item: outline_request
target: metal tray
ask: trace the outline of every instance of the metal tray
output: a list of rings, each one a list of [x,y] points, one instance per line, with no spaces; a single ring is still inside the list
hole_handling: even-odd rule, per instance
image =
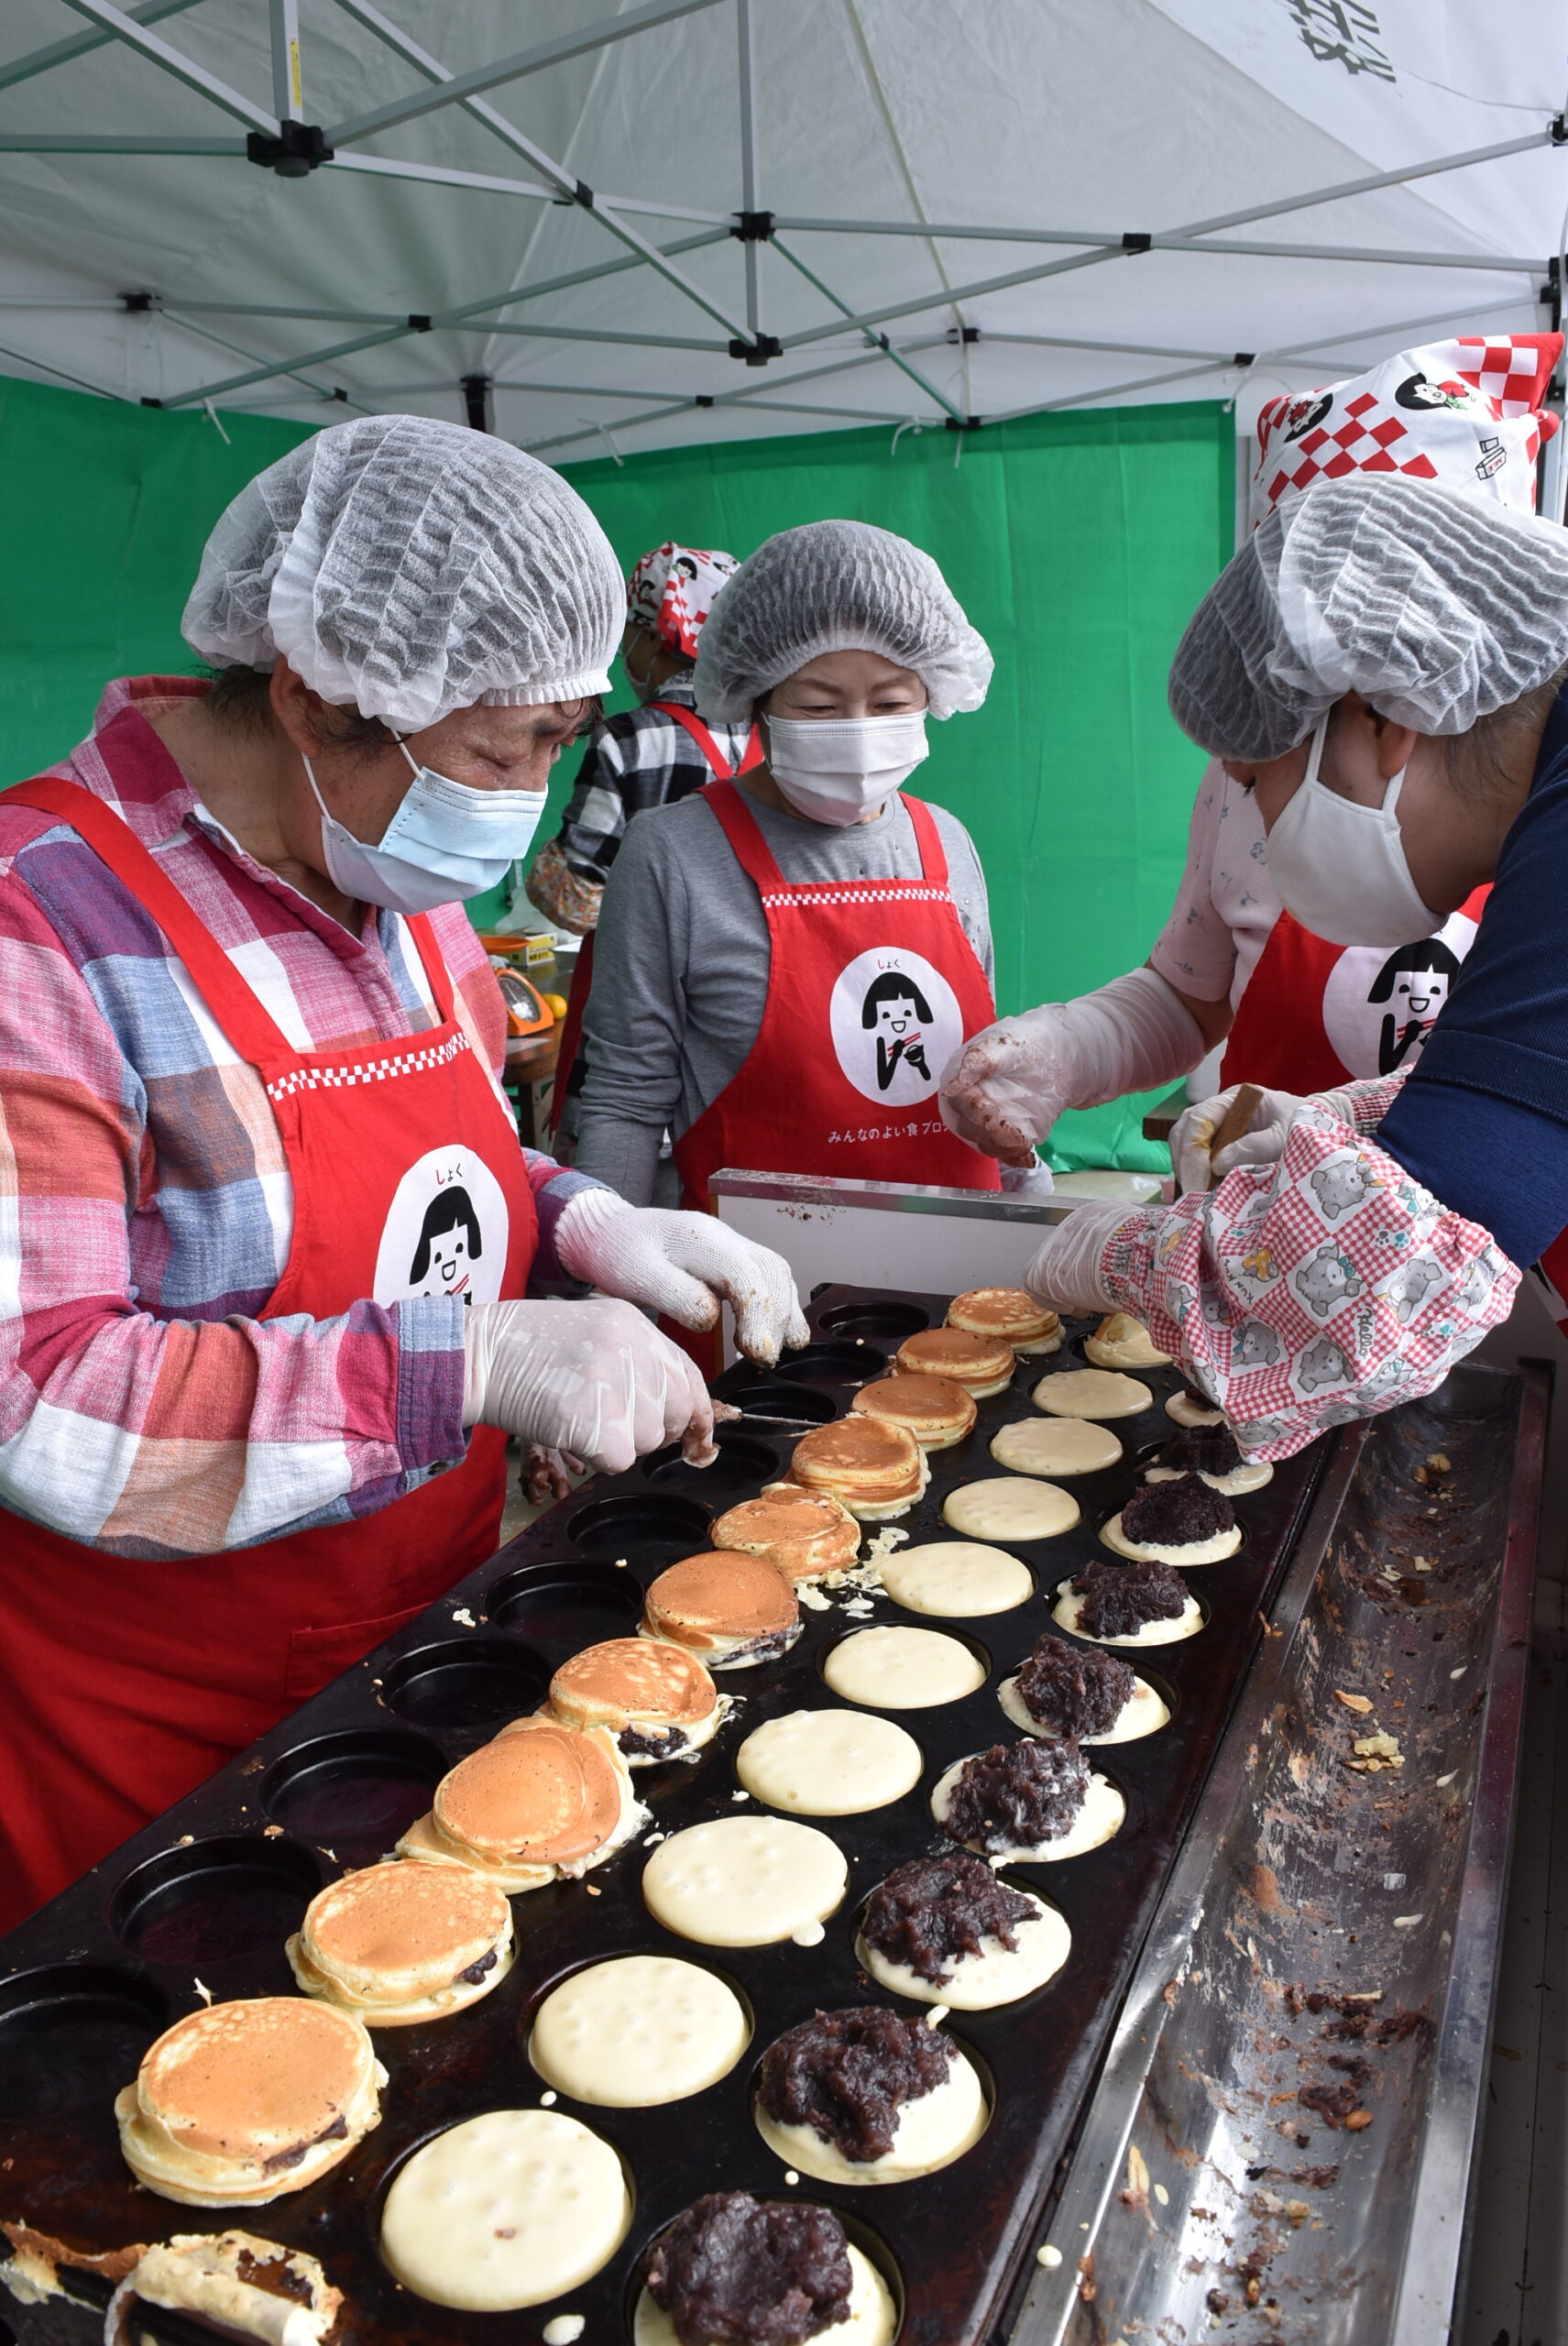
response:
[[[820,1946],[706,1951],[665,1935],[641,1906],[635,1847],[581,1883],[558,1884],[515,1901],[521,1957],[496,1994],[445,2023],[379,2034],[377,2047],[390,2074],[378,2129],[334,2174],[243,2219],[254,2229],[319,2255],[345,2296],[342,2346],[535,2338],[554,2311],[582,2313],[592,2346],[625,2340],[646,2244],[692,2198],[715,2187],[787,2188],[749,2115],[754,2066],[770,2041],[809,2012],[877,1995],[853,1962],[854,1917],[892,1867],[943,1846],[926,1804],[934,1778],[958,1757],[1014,1736],[994,1691],[1047,1625],[1056,1584],[1098,1553],[1097,1528],[1133,1490],[1138,1457],[1174,1430],[1160,1404],[1179,1380],[1168,1370],[1146,1373],[1156,1408],[1116,1427],[1127,1453],[1119,1466],[1073,1482],[1085,1519],[1062,1539],[1015,1546],[1037,1583],[1025,1606],[955,1628],[990,1660],[986,1685],[962,1703],[902,1716],[928,1762],[918,1790],[891,1808],[822,1823],[850,1858],[850,1891]],[[317,1883],[386,1849],[445,1767],[542,1697],[551,1670],[584,1643],[632,1628],[644,1583],[674,1558],[703,1544],[711,1512],[753,1492],[785,1464],[801,1420],[841,1409],[909,1330],[942,1321],[947,1299],[836,1288],[813,1301],[813,1347],[767,1377],[740,1363],[719,1381],[748,1410],[707,1475],[666,1453],[577,1494],[0,1945],[0,2215],[27,2220],[79,2249],[102,2250],[209,2220],[135,2189],[119,2156],[110,2105],[154,2033],[198,2002],[198,1980],[218,1999],[291,1990],[281,1944]],[[1173,1707],[1165,1730],[1099,1756],[1127,1800],[1126,1825],[1113,1842],[1075,1860],[1007,1870],[1061,1909],[1073,1953],[1056,1980],[1020,2003],[948,2022],[996,2097],[989,2132],[958,2165],[908,2185],[857,2192],[806,2181],[799,2188],[833,2204],[903,2297],[903,2346],[959,2346],[992,2335],[1033,2257],[1062,2162],[1316,1480],[1323,1453],[1310,1451],[1236,1505],[1247,1538],[1235,1558],[1193,1575],[1210,1618],[1198,1637],[1138,1657]],[[378,2206],[390,2176],[411,2151],[447,2125],[489,2108],[536,2104],[542,2088],[524,2051],[532,2010],[563,1974],[609,1954],[674,1949],[728,1976],[755,2015],[751,2049],[727,2078],[694,2099],[648,2110],[579,2110],[626,2160],[637,2205],[629,2238],[605,2272],[561,2304],[499,2318],[451,2312],[413,2298],[392,2282],[378,2253]],[[761,1718],[832,1700],[819,1675],[825,1651],[868,1616],[807,1609],[804,1637],[782,1664],[723,1676],[740,1709],[696,1764],[638,1772],[660,1831],[732,1813],[734,1750]],[[1077,1365],[1085,1322],[1055,1357],[1023,1361],[1009,1391],[983,1402],[965,1443],[934,1455],[932,1489],[901,1526],[916,1540],[944,1537],[939,1503],[956,1485],[999,1472],[986,1446],[1001,1424],[1031,1413],[1029,1388],[1050,1369]],[[19,2341],[81,2346],[91,2327],[71,2308],[0,2303]],[[144,2332],[175,2346],[177,2327],[160,2315]],[[883,1597],[870,1617],[909,1619]]]

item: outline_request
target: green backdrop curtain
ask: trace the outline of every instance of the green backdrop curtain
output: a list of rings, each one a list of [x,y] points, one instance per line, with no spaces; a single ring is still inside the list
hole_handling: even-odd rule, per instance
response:
[[[984,709],[935,727],[918,788],[959,815],[974,835],[988,878],[1003,1012],[1082,991],[1144,959],[1174,897],[1201,762],[1165,710],[1165,672],[1184,622],[1232,548],[1234,422],[1218,401],[1041,416],[967,434],[872,429],[663,452],[563,467],[598,513],[625,565],[665,537],[745,554],[775,530],[827,515],[861,518],[903,533],[930,551],[997,657],[996,677]],[[15,781],[56,758],[86,732],[103,680],[118,674],[194,668],[178,623],[204,539],[216,515],[246,479],[306,435],[310,426],[223,412],[222,433],[203,412],[162,413],[7,378],[0,381],[0,478],[10,557],[0,568],[0,777]],[[1160,1167],[1164,1152],[1141,1140],[1142,1099],[1063,1119],[1053,1139],[1053,1162]],[[547,836],[578,760],[562,760],[543,835]],[[499,907],[483,899],[473,907],[482,925]]]

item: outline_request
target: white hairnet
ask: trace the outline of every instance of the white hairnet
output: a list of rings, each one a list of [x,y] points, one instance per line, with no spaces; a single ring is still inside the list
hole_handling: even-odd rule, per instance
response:
[[[694,682],[696,707],[710,722],[746,723],[756,701],[817,655],[843,650],[869,650],[918,674],[927,687],[931,715],[940,718],[981,706],[993,669],[992,654],[950,593],[934,559],[907,541],[867,523],[828,520],[779,532],[746,559],[716,597],[699,643]]]
[[[607,538],[580,496],[553,469],[499,438],[433,419],[396,415],[358,420],[323,431],[255,477],[230,504],[211,533],[182,620],[184,636],[212,663],[270,666],[279,654],[326,701],[415,732],[459,707],[570,700],[604,690],[626,613],[622,575]]]
[[[1169,673],[1169,707],[1184,732],[1213,755],[1262,761],[1282,755],[1304,740],[1336,700],[1354,689],[1385,716],[1427,735],[1455,736],[1547,680],[1568,657],[1568,532],[1449,487],[1359,476],[1319,487],[1266,518],[1207,595],[1184,634]]]

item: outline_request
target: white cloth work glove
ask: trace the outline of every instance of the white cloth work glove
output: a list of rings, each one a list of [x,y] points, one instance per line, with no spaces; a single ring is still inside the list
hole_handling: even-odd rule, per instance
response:
[[[1326,1107],[1343,1124],[1356,1124],[1355,1102],[1344,1089],[1331,1089],[1308,1096],[1265,1089],[1244,1134],[1213,1157],[1210,1154],[1212,1141],[1241,1087],[1234,1086],[1188,1109],[1172,1130],[1170,1146],[1179,1191],[1208,1191],[1212,1177],[1221,1178],[1238,1167],[1277,1163],[1283,1154],[1287,1131],[1295,1115],[1310,1101]]]
[[[1078,1205],[1048,1232],[1025,1274],[1024,1285],[1032,1295],[1064,1314],[1115,1308],[1115,1299],[1100,1285],[1096,1266],[1111,1233],[1146,1210],[1132,1208],[1124,1200],[1092,1200]]]
[[[716,1326],[721,1298],[733,1304],[739,1349],[764,1366],[775,1365],[782,1347],[805,1345],[810,1337],[789,1266],[781,1255],[741,1237],[707,1213],[635,1208],[609,1189],[584,1189],[567,1202],[555,1227],[555,1256],[566,1271],[615,1296],[668,1315],[694,1331]]]
[[[472,1308],[466,1326],[465,1424],[488,1423],[530,1442],[570,1453],[597,1472],[623,1473],[640,1457],[678,1440],[692,1464],[712,1464],[714,1406],[695,1363],[632,1306],[611,1299],[592,1299],[499,1301]]]
[[[1027,1166],[1035,1142],[1044,1138],[1064,1109],[1092,1107],[1176,1078],[1194,1067],[1204,1056],[1204,1039],[1190,1012],[1167,980],[1142,967],[1071,1003],[1042,1006],[984,1029],[961,1047],[942,1072],[939,1110],[948,1128],[979,1150],[1009,1164]]]

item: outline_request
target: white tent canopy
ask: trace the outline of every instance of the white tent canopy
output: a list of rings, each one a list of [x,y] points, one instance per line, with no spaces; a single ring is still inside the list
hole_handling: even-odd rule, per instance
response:
[[[875,422],[986,421],[1055,407],[1234,395],[1245,425],[1263,397],[1350,373],[1406,341],[1548,327],[1568,207],[1562,16],[1537,0],[9,0],[0,18],[0,176],[7,228],[0,267],[0,370],[82,385],[115,398],[298,415],[398,409],[487,421],[511,440],[567,457]]]

